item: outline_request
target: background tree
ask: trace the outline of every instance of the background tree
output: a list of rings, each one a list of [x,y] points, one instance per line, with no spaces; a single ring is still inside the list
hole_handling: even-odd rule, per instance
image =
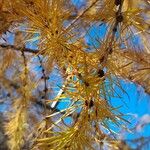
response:
[[[148,95],[150,92],[150,73],[149,34],[150,24],[149,20],[150,0],[87,0],[77,3],[80,5],[74,5],[75,1],[67,0],[0,0],[0,34],[1,38],[0,51],[1,68],[0,73],[0,82],[2,99],[1,103],[6,103],[7,114],[3,114],[5,118],[3,123],[9,149],[14,150],[27,149],[60,150],[111,149],[130,149],[135,142],[139,149],[148,145],[149,137],[145,138],[138,138],[134,140],[127,140],[120,138],[115,131],[120,129],[129,130],[128,125],[131,120],[119,111],[120,107],[115,107],[111,102],[111,98],[120,98],[121,94],[127,94],[121,81],[131,82],[142,87]],[[145,125],[150,123],[150,119],[148,115],[132,129],[133,132]],[[91,35],[91,30],[96,27],[103,30],[99,33],[93,31],[93,35]],[[126,101],[122,101],[122,105],[126,105]],[[61,108],[57,107],[61,104]]]

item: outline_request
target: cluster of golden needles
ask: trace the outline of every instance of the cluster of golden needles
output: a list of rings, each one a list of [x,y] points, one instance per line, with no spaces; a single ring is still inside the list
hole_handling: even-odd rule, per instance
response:
[[[33,57],[38,56],[40,64],[42,68],[42,78],[44,82],[44,98],[48,102],[43,106],[50,105],[54,109],[61,99],[69,98],[71,102],[72,102],[68,108],[59,112],[52,112],[49,114],[45,111],[45,117],[39,126],[43,128],[42,133],[35,137],[33,147],[45,150],[47,149],[58,150],[67,149],[71,150],[84,149],[94,149],[95,143],[101,147],[103,144],[103,140],[107,140],[108,145],[112,144],[111,139],[107,134],[103,133],[105,128],[110,133],[114,133],[109,126],[109,122],[111,122],[118,126],[123,126],[119,123],[124,120],[117,109],[110,105],[108,98],[115,96],[116,92],[114,88],[114,85],[119,87],[124,93],[124,91],[119,82],[120,78],[134,82],[143,86],[147,92],[150,92],[148,85],[150,85],[148,74],[150,73],[149,66],[150,61],[148,57],[144,58],[145,54],[149,55],[147,51],[147,45],[140,52],[129,43],[134,33],[139,35],[141,37],[149,36],[149,23],[141,14],[149,15],[147,9],[149,2],[148,0],[138,0],[139,5],[142,4],[146,7],[136,8],[134,0],[88,0],[84,9],[79,10],[74,6],[72,4],[70,0],[17,0],[11,1],[7,0],[0,3],[0,10],[3,14],[1,20],[6,22],[6,27],[0,27],[0,34],[6,31],[9,26],[22,27],[25,34],[23,44],[27,41],[38,41],[38,51],[36,52],[28,50],[28,52],[33,52]],[[62,87],[61,92],[52,100],[47,100],[48,87],[47,86],[48,79],[43,63],[45,63],[47,68],[51,71],[57,65],[62,74],[65,83]],[[85,37],[91,27],[92,22],[94,25],[101,24],[107,24],[107,32],[103,39],[98,41],[100,44],[99,48],[94,47],[92,52],[86,51],[89,47],[85,41]],[[12,124],[15,119],[11,120],[9,125],[6,125],[6,129],[13,142],[10,143],[10,147],[15,148],[19,150],[23,144],[24,130],[24,125],[28,123],[26,117],[28,113],[27,112],[23,114],[22,122],[17,124],[17,128],[14,129]],[[32,93],[28,89],[29,83],[28,84],[27,60],[25,55],[26,49],[23,47],[12,47],[17,49],[21,49],[22,55],[24,62],[24,74],[19,76],[23,77],[25,83],[23,87],[27,89],[21,94],[23,99],[29,100]],[[63,121],[67,116],[71,116],[75,121],[69,126],[62,125]],[[19,106],[28,109],[28,106],[20,99]],[[42,123],[45,122],[45,119],[51,121],[50,127]],[[52,119],[58,114],[62,115],[58,120],[52,121]],[[11,135],[18,131],[20,139],[15,139],[17,138]],[[42,62],[39,56],[40,54],[48,61]],[[16,113],[23,109],[16,108]],[[133,67],[136,65],[139,67],[137,70]],[[141,43],[147,44],[144,39]],[[23,130],[18,130],[19,126]],[[35,37],[37,33],[39,35]],[[91,39],[92,44],[92,36]]]

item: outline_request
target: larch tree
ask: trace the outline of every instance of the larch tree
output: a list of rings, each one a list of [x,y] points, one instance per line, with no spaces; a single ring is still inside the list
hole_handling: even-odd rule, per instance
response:
[[[114,127],[118,129],[129,130],[127,126],[130,122],[120,110],[111,103],[111,98],[121,98],[120,93],[127,94],[121,82],[132,82],[138,86],[141,86],[148,95],[150,92],[150,20],[150,0],[88,0],[82,1],[82,5],[75,5],[73,0],[0,0],[0,73],[0,89],[3,94],[3,102],[7,103],[7,113],[3,114],[3,126],[2,133],[6,135],[5,140],[5,149],[16,150],[30,149],[37,150],[79,150],[122,149],[126,150],[131,149],[130,145],[115,132]],[[149,141],[149,139],[141,138],[131,142]],[[101,32],[92,31],[91,35],[91,28],[99,28]],[[123,100],[121,105],[126,105],[125,100]],[[119,93],[115,90],[119,88]],[[136,38],[138,41],[134,42]],[[57,107],[61,105],[61,108]]]

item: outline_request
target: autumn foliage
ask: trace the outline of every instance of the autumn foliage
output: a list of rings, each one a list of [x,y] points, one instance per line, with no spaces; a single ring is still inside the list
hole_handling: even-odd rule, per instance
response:
[[[130,123],[119,110],[119,107],[115,107],[111,104],[110,99],[115,97],[120,98],[120,93],[127,94],[120,81],[131,82],[143,88],[146,93],[150,94],[150,48],[149,44],[150,40],[150,0],[85,0],[83,7],[78,7],[70,0],[0,0],[0,34],[1,38],[0,51],[0,81],[6,91],[11,102],[7,114],[7,120],[5,123],[5,132],[8,137],[8,145],[11,150],[31,149],[40,150],[90,150],[106,148],[107,149],[119,149],[121,144],[128,149],[130,148],[117,138],[117,135],[111,126],[112,123],[116,128],[124,128],[126,131],[126,125]],[[92,32],[98,38],[94,38],[90,33],[92,28],[99,28],[106,32],[102,35],[94,31]],[[64,108],[57,109],[61,103]],[[121,91],[118,95],[116,89],[117,88]],[[12,41],[7,40],[8,34]],[[139,41],[135,43],[135,39]]]

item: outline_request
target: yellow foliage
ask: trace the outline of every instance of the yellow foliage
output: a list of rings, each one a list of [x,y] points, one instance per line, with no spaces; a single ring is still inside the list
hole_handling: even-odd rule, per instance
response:
[[[130,81],[142,86],[148,94],[150,91],[150,79],[149,30],[150,26],[149,17],[149,0],[89,0],[85,1],[85,5],[80,8],[75,7],[71,0],[0,0],[0,35],[6,43],[0,45],[1,60],[0,71],[0,79],[4,77],[11,69],[13,75],[9,76],[14,82],[9,83],[8,78],[2,81],[15,88],[15,94],[11,97],[13,98],[12,113],[8,113],[9,121],[6,125],[6,130],[9,140],[8,144],[11,150],[20,150],[26,143],[27,138],[32,140],[30,148],[42,150],[68,150],[75,150],[94,149],[97,144],[99,148],[103,147],[103,141],[110,145],[111,149],[118,149],[121,142],[111,142],[108,133],[113,133],[109,121],[120,127],[127,122],[117,108],[114,108],[108,100],[112,97],[116,97],[120,98],[115,89],[115,85],[124,93],[126,93],[119,82],[120,78]],[[28,136],[28,127],[32,122],[30,116],[30,111],[34,110],[33,101],[41,106],[43,110],[40,114],[40,118],[35,119],[34,132]],[[14,36],[14,40],[13,45],[8,45],[9,43],[3,37],[8,29]],[[106,28],[106,34],[101,38],[101,33],[95,33],[90,29],[95,28],[100,28],[103,24]],[[57,104],[62,102],[68,102],[67,108],[62,110],[57,110]],[[56,71],[55,70],[59,71],[56,75],[61,77],[62,81],[61,86],[57,78],[49,80],[51,75]],[[59,89],[57,94],[54,93],[51,98],[50,91],[52,87],[58,85]],[[72,117],[74,121],[70,121],[68,126],[64,120],[68,117]],[[140,40],[136,47],[133,40],[137,35]],[[29,42],[38,49],[38,50],[27,48]],[[90,43],[86,42],[88,36]],[[40,91],[38,96],[37,91]]]

